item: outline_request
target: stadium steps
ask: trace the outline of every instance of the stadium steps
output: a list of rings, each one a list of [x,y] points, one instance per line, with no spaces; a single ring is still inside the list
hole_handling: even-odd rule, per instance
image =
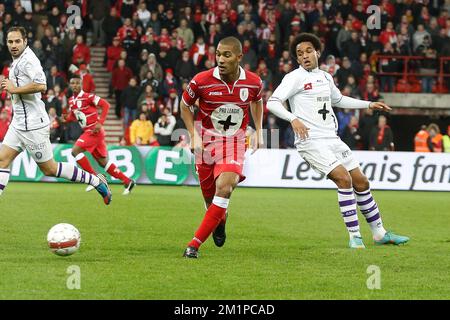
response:
[[[91,47],[91,56],[90,71],[93,76],[96,87],[95,93],[109,102],[111,106],[105,122],[104,127],[106,134],[106,143],[110,145],[118,145],[124,133],[122,121],[115,116],[115,98],[107,98],[109,90],[110,74],[103,65],[104,56],[106,52],[106,48],[102,47]]]

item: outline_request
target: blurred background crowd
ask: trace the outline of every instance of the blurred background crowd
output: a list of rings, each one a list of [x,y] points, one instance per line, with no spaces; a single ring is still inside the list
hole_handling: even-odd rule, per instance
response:
[[[179,101],[182,92],[192,77],[199,72],[216,66],[215,50],[220,38],[234,36],[241,40],[243,47],[242,67],[256,73],[262,78],[264,87],[264,104],[285,75],[298,66],[296,62],[289,54],[289,44],[300,32],[312,32],[321,38],[323,46],[319,68],[330,73],[343,94],[357,98],[375,101],[383,99],[383,92],[448,93],[450,77],[442,77],[442,73],[450,73],[450,25],[450,0],[397,0],[393,1],[341,0],[264,0],[187,0],[183,1],[135,0],[75,0],[69,1],[47,0],[2,0],[0,4],[0,47],[1,77],[7,77],[11,58],[6,46],[6,31],[13,26],[24,26],[28,33],[28,44],[40,59],[48,80],[48,88],[43,97],[52,122],[52,142],[70,143],[76,140],[81,131],[77,123],[65,123],[64,116],[67,112],[67,99],[72,94],[67,82],[72,74],[81,74],[84,92],[98,92],[97,74],[92,68],[92,49],[101,47],[105,49],[101,64],[108,72],[107,97],[111,103],[114,116],[122,122],[124,134],[120,144],[151,145],[172,145],[178,142],[171,141],[172,131],[183,127],[179,110]],[[339,135],[352,149],[367,150],[395,150],[394,139],[395,128],[391,128],[389,115],[357,110],[335,109],[339,124]],[[410,138],[415,149],[435,152],[450,151],[447,125],[425,123],[416,128],[417,135]],[[264,116],[264,128],[268,131],[267,147],[271,147],[270,136],[278,132],[281,148],[293,147],[294,135],[288,123],[278,120],[265,109]],[[0,92],[0,142],[3,138],[11,117],[11,99],[5,92]],[[75,28],[73,17],[66,10],[72,5],[78,6],[83,25],[80,29]],[[380,19],[374,20],[373,13],[366,13],[368,5],[378,5]],[[405,78],[405,68],[414,74]],[[379,28],[367,27],[379,23]]]

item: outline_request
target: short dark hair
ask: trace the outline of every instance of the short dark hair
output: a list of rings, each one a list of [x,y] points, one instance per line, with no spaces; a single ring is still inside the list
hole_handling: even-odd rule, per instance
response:
[[[321,51],[321,42],[319,38],[315,35],[310,33],[300,33],[295,39],[292,43],[290,48],[291,54],[296,60],[297,58],[297,46],[301,43],[306,42],[310,42],[313,46],[316,51]]]
[[[219,43],[220,44],[226,45],[230,45],[235,49],[238,54],[242,53],[242,44],[238,38],[231,36],[230,37],[226,37],[220,40]]]
[[[24,27],[16,26],[12,26],[14,27],[10,27],[7,32],[7,35],[12,32],[20,32],[22,37],[22,39],[27,39],[27,32],[25,28]]]
[[[81,76],[78,74],[74,74],[71,76],[69,81],[73,79],[77,79],[81,80]]]

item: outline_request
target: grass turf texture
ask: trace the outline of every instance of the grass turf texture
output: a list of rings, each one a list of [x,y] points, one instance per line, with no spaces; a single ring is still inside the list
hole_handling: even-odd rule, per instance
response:
[[[204,214],[203,204],[198,187],[138,186],[129,197],[121,196],[122,186],[113,185],[113,203],[106,207],[96,192],[85,193],[83,184],[10,183],[0,200],[0,299],[450,299],[449,247],[450,204],[448,192],[403,192],[375,191],[374,196],[380,206],[386,228],[411,237],[411,242],[404,246],[375,246],[371,240],[369,227],[360,214],[362,232],[367,248],[363,250],[352,250],[347,247],[348,237],[336,202],[337,196],[334,190],[256,189],[238,188],[233,195],[227,229],[227,242],[223,248],[216,248],[211,238],[201,247],[199,260],[188,260],[181,257],[186,244],[192,237]],[[50,227],[61,222],[67,222],[75,225],[81,232],[82,242],[80,251],[69,257],[59,257],[49,251],[46,244],[46,234]],[[67,268],[72,265],[80,266],[81,273],[81,290],[70,290],[66,288]],[[368,278],[367,269],[372,264],[381,269],[381,290],[368,290],[366,283]]]

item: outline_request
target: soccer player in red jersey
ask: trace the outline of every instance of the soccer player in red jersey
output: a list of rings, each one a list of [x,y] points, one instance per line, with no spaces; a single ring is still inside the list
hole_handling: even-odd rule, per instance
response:
[[[262,134],[262,126],[263,108],[261,96],[262,88],[262,82],[259,76],[238,66],[243,56],[241,42],[236,37],[226,37],[219,42],[216,52],[217,67],[197,74],[190,82],[183,94],[181,104],[181,116],[191,137],[191,147],[194,151],[199,179],[202,192],[207,210],[202,222],[196,232],[193,239],[188,244],[183,256],[189,258],[197,258],[200,245],[213,233],[214,243],[219,247],[223,246],[226,237],[225,226],[229,201],[232,192],[239,182],[245,179],[242,173],[244,161],[246,131],[249,121],[249,108],[256,127],[256,137],[253,148],[255,152],[263,143]],[[193,105],[199,99],[199,111],[197,115],[197,120],[194,124]]]
[[[112,176],[122,181],[125,188],[123,195],[128,195],[135,185],[135,181],[127,177],[115,164],[108,160],[108,155],[105,140],[105,132],[103,128],[103,124],[106,119],[110,106],[107,101],[92,93],[86,93],[81,90],[81,78],[78,76],[73,76],[70,81],[70,85],[73,92],[73,96],[69,98],[68,104],[71,111],[65,121],[78,121],[84,132],[75,143],[72,150],[72,154],[81,168],[90,173],[95,174],[95,170],[92,167],[88,159],[84,154],[85,150],[91,153],[100,166],[104,168]],[[98,108],[102,110],[100,117],[98,113]],[[93,190],[88,187],[86,191]]]

